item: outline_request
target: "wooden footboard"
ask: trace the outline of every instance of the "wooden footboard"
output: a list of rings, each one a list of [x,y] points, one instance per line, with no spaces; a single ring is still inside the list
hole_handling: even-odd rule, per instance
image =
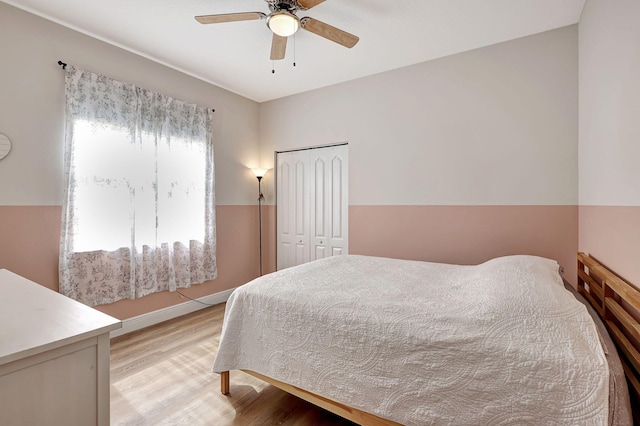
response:
[[[618,349],[628,382],[634,420],[636,424],[640,425],[640,291],[593,258],[583,253],[578,253],[578,290],[591,304],[601,317]]]
[[[315,405],[360,425],[369,426],[402,426],[400,424],[348,406],[320,396],[302,389],[249,370],[240,370],[283,390],[288,393],[298,397]],[[224,395],[229,394],[230,378],[229,371],[221,372],[221,391]]]

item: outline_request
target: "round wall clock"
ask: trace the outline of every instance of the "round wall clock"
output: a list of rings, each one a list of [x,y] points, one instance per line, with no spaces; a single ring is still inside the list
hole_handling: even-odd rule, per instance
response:
[[[8,155],[11,149],[11,143],[8,137],[3,134],[0,134],[0,160],[1,160]]]

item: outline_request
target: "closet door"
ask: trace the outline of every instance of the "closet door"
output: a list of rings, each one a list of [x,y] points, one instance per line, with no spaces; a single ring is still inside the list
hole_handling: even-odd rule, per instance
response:
[[[346,234],[348,221],[347,172],[347,145],[309,150],[309,161],[313,167],[313,182],[311,206],[310,211],[312,215],[311,226],[311,261],[329,256],[342,254],[347,252],[347,239]]]
[[[294,152],[279,153],[277,159],[277,270],[304,263],[310,261],[309,234],[310,184],[309,180],[310,170],[305,151],[292,151]]]
[[[281,269],[325,257],[348,253],[348,152],[347,145],[326,147],[281,153],[277,154],[277,268]]]

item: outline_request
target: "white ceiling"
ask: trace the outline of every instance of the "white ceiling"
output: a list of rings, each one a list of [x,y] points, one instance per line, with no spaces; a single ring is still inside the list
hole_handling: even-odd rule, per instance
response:
[[[257,11],[269,13],[265,0],[111,0],[107,1],[83,0],[2,0],[7,3],[136,53],[259,102],[266,101],[505,41],[577,23],[586,0],[328,0],[312,9],[298,12],[299,17],[309,16],[360,37],[359,43],[350,50],[302,29],[295,36],[295,68],[293,64],[294,42],[290,37],[285,60],[272,62],[269,58],[271,34],[264,21],[251,21],[204,25],[195,22],[194,15]]]

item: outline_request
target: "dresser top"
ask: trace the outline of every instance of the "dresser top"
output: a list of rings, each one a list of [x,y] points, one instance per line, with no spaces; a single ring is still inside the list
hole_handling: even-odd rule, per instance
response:
[[[0,269],[0,365],[102,334],[121,327],[121,321],[45,287],[31,281],[5,269]]]

